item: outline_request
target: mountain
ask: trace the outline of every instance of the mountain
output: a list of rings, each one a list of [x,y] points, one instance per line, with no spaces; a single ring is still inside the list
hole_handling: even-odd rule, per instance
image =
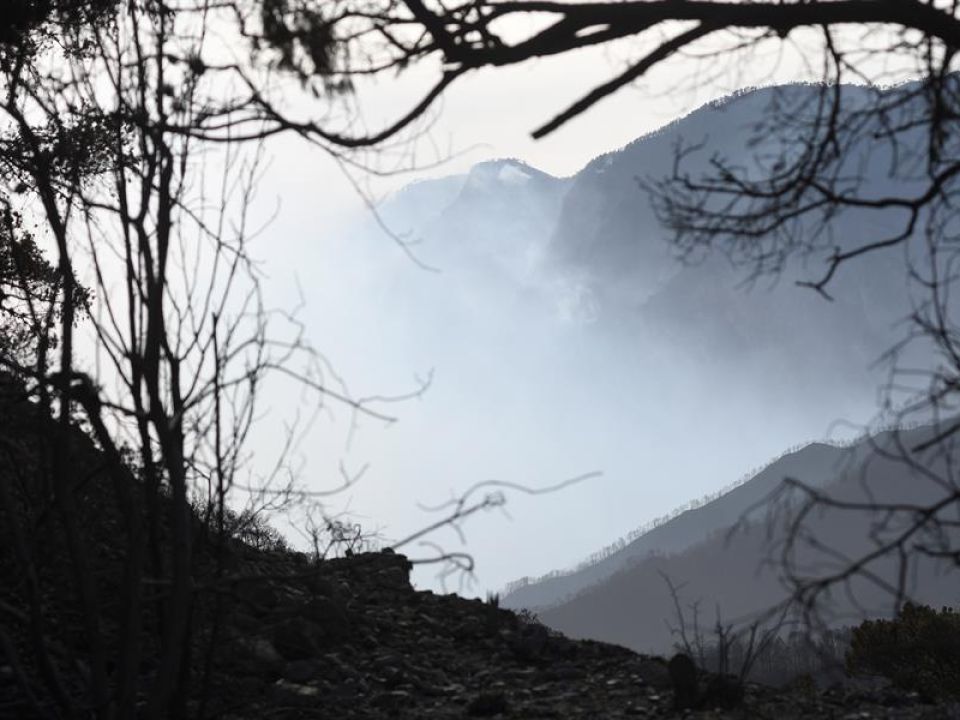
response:
[[[717,615],[726,622],[752,617],[787,599],[789,583],[781,562],[789,525],[799,506],[772,502],[773,492],[787,478],[801,481],[832,498],[861,507],[849,509],[826,507],[808,516],[802,536],[816,539],[814,545],[798,544],[791,556],[793,566],[813,575],[845,567],[846,558],[858,558],[898,532],[905,531],[914,516],[906,511],[884,524],[881,517],[864,506],[879,502],[922,508],[946,501],[948,506],[935,516],[941,521],[933,532],[915,532],[909,546],[916,563],[906,580],[907,597],[937,607],[956,603],[956,572],[947,562],[924,558],[915,548],[919,541],[930,547],[957,547],[957,531],[949,526],[952,486],[939,478],[949,478],[956,447],[935,448],[904,463],[903,449],[919,446],[940,430],[924,426],[915,430],[879,433],[846,448],[814,444],[779,459],[743,485],[704,506],[684,513],[646,534],[601,563],[571,575],[519,588],[504,597],[504,605],[551,603],[537,610],[545,624],[570,636],[616,642],[636,650],[666,652],[675,639],[667,625],[677,623],[674,603],[663,576],[680,588],[685,613],[694,602],[701,608],[700,626],[712,627]],[[859,577],[841,583],[822,608],[826,621],[845,624],[890,613],[894,597],[879,583]],[[895,586],[900,568],[893,552],[867,565],[872,576]]]
[[[664,234],[646,194],[640,188],[640,181],[661,179],[672,172],[676,148],[679,143],[704,143],[700,155],[710,158],[715,152],[743,156],[752,128],[763,114],[774,93],[797,91],[792,88],[754,90],[706,105],[654,132],[639,138],[619,150],[602,155],[589,162],[572,180],[569,192],[554,229],[551,244],[556,263],[580,274],[604,307],[612,311],[621,307],[635,308],[654,294],[670,278],[683,271],[672,250],[664,241]]]
[[[452,260],[459,265],[469,262],[474,271],[489,270],[506,275],[515,283],[523,283],[540,262],[569,185],[569,180],[556,178],[515,159],[504,159],[479,163],[466,174],[415,183],[403,189],[385,204],[383,212],[388,223],[410,232],[416,239],[427,243],[426,263],[445,267]]]
[[[798,119],[815,111],[819,88],[815,85],[793,84],[747,90],[708,104],[619,149],[593,159],[574,176],[552,234],[551,255],[557,266],[579,273],[597,297],[597,302],[611,312],[626,308],[638,308],[661,290],[671,278],[681,277],[692,270],[677,263],[677,251],[664,242],[664,232],[643,186],[671,177],[676,170],[693,182],[716,175],[716,161],[723,160],[748,178],[766,174],[772,152],[796,153],[796,148],[779,146],[766,121],[773,107]],[[822,261],[836,247],[859,242],[875,231],[882,231],[888,218],[903,218],[896,214],[859,213],[848,209],[833,216],[828,239],[801,224],[784,232],[797,239],[810,232],[808,239],[817,251],[798,265],[785,264],[781,271],[787,284],[796,279],[818,279],[824,268]],[[864,194],[895,195],[911,186],[915,179],[893,174],[889,148],[870,145],[856,145],[845,150],[846,162],[841,171],[851,177],[864,175]],[[876,101],[874,88],[849,85],[841,90],[846,110]],[[709,273],[743,281],[751,267],[736,269],[710,263]],[[702,277],[695,267],[709,256],[705,249],[688,257],[696,278]],[[876,279],[887,274],[860,270],[854,273]],[[756,238],[756,246],[766,248],[769,237]],[[674,163],[680,148],[685,150],[681,164]],[[689,277],[683,284],[688,287],[695,282]],[[842,294],[846,281],[836,285]]]
[[[695,383],[710,404],[722,405],[742,396],[752,396],[765,415],[770,409],[837,408],[842,399],[859,398],[861,408],[872,406],[883,377],[882,355],[910,329],[901,319],[912,305],[902,252],[873,253],[842,269],[831,287],[832,302],[793,284],[823,271],[814,259],[784,267],[781,277],[746,283],[747,272],[716,252],[701,255],[695,263],[679,264],[666,241],[647,196],[639,188],[640,179],[654,180],[670,174],[676,148],[681,144],[703,146],[686,160],[690,175],[709,171],[709,160],[719,155],[736,158],[749,168],[758,121],[773,101],[801,108],[819,91],[813,86],[797,85],[751,91],[711,104],[615,152],[598,157],[571,179],[548,245],[544,269],[576,287],[583,314],[618,356],[630,357],[641,370],[648,356],[658,354],[687,369],[688,382]],[[815,444],[781,460],[781,464],[706,508],[687,514],[575,572],[554,572],[536,582],[512,584],[503,601],[512,607],[548,607],[604,579],[648,551],[676,552],[706,537],[771,488],[778,472],[790,472],[827,482],[848,452]],[[906,187],[882,168],[881,153],[858,147],[851,155],[868,163],[869,188],[879,195],[894,195]],[[833,219],[833,234],[839,243],[859,242],[881,228],[852,211]],[[847,103],[863,102],[873,90],[848,86]],[[926,348],[910,348],[917,368],[931,366]]]
[[[880,374],[867,371],[904,333],[903,321],[911,305],[903,255],[896,252],[871,254],[845,268],[830,288],[832,303],[794,282],[820,278],[831,246],[800,261],[785,263],[779,276],[751,278],[751,267],[732,264],[719,249],[703,251],[681,262],[668,242],[641,181],[656,181],[671,174],[677,147],[701,146],[684,159],[683,170],[693,178],[711,173],[715,157],[731,158],[749,174],[758,163],[753,145],[759,120],[773,102],[802,107],[819,92],[814,86],[794,85],[749,91],[706,106],[616,152],[597,157],[573,178],[550,239],[547,267],[576,286],[587,315],[618,336],[642,337],[647,345],[675,348],[682,356],[708,358],[704,374],[712,377],[711,367],[723,368],[724,382],[765,378],[764,390],[774,404],[796,402],[795,390],[802,388],[809,401],[829,403],[842,387],[849,396],[875,390]],[[831,220],[831,236],[839,244],[858,242],[884,230],[883,219],[846,211]],[[880,195],[904,191],[904,183],[888,178],[886,169],[870,167],[869,189]],[[848,103],[861,102],[870,90],[850,86],[845,89]],[[879,163],[873,148],[853,148],[851,156]],[[797,237],[805,233],[803,226],[791,230]]]
[[[561,605],[579,593],[608,579],[623,569],[644,560],[651,555],[674,555],[686,550],[731,527],[747,510],[771,495],[786,477],[804,478],[813,483],[824,483],[838,472],[851,457],[848,449],[820,443],[812,443],[775,461],[742,484],[701,507],[686,511],[647,531],[628,544],[598,561],[568,573],[561,573],[536,580],[526,579],[514,583],[501,597],[502,606],[517,609],[526,608],[540,611]]]
[[[903,333],[902,321],[910,305],[903,259],[898,253],[872,253],[845,269],[831,287],[833,303],[793,283],[821,276],[827,251],[784,266],[781,276],[746,284],[750,269],[732,265],[718,250],[682,263],[667,238],[640,181],[655,181],[672,173],[676,149],[682,144],[702,146],[685,160],[685,169],[693,176],[708,172],[714,156],[734,157],[751,169],[758,121],[773,102],[803,106],[819,91],[813,86],[799,85],[752,90],[705,106],[619,150],[599,156],[570,178],[556,178],[512,158],[481,163],[464,175],[413,184],[387,202],[384,213],[422,242],[422,258],[429,265],[458,271],[460,284],[485,283],[512,294],[522,289],[541,304],[545,322],[551,316],[593,326],[591,332],[613,338],[616,346],[668,348],[685,357],[709,357],[713,366],[732,370],[745,378],[791,376],[791,384],[826,400],[841,386],[854,394],[873,393],[881,374],[866,371]],[[849,239],[864,236],[864,218],[850,211],[834,219],[834,236]],[[873,185],[891,192],[898,186],[878,170]],[[867,94],[866,88],[845,88],[850,104]],[[819,352],[822,347],[838,348],[836,352]]]

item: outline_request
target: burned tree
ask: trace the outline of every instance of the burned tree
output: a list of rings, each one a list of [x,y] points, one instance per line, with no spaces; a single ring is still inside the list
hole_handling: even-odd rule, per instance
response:
[[[252,93],[224,91],[222,74],[247,75],[223,61],[214,27],[235,17],[219,5],[155,2],[15,3],[16,18],[0,38],[0,166],[4,224],[0,232],[0,284],[8,329],[0,346],[0,369],[57,414],[55,426],[31,407],[3,411],[2,527],[4,576],[22,578],[0,592],[0,648],[19,679],[27,712],[43,716],[170,717],[204,714],[223,595],[233,585],[226,563],[251,536],[271,538],[258,523],[258,503],[277,507],[308,499],[289,483],[283,457],[272,468],[252,465],[245,444],[255,422],[258,393],[270,372],[281,373],[317,393],[318,403],[331,398],[382,418],[382,412],[325,384],[324,368],[289,315],[267,307],[248,246],[254,234],[249,214],[272,116]],[[49,248],[55,261],[49,266],[37,246]],[[83,647],[79,665],[71,655]]]

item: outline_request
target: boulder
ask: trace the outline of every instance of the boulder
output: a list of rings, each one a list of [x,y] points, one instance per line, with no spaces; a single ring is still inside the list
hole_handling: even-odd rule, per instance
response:
[[[302,617],[292,617],[280,622],[272,630],[272,642],[280,656],[287,661],[303,660],[315,657],[323,647],[323,632],[317,625]]]
[[[283,659],[271,641],[262,637],[237,637],[225,645],[224,654],[228,665],[236,674],[268,679],[272,679],[278,677],[283,664]]]
[[[674,694],[674,704],[677,709],[688,709],[696,706],[699,698],[698,687],[698,670],[692,659],[684,653],[678,653],[668,662],[667,667]]]
[[[330,597],[315,597],[298,608],[297,613],[301,618],[310,622],[314,627],[314,631],[320,635],[322,640],[326,643],[338,642],[347,639],[351,634],[351,622],[345,605],[340,601]]]

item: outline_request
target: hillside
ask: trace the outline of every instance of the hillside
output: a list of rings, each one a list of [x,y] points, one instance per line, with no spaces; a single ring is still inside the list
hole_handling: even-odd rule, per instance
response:
[[[778,503],[758,507],[735,532],[727,532],[738,518],[786,478],[802,481],[831,497],[850,503],[901,503],[905,508],[930,506],[950,498],[952,490],[935,479],[954,461],[955,447],[941,448],[941,454],[927,454],[913,467],[899,459],[899,447],[914,447],[933,435],[931,427],[898,433],[887,432],[863,440],[848,450],[813,444],[772,464],[749,482],[706,506],[682,514],[606,560],[601,567],[519,590],[505,598],[510,607],[538,599],[554,602],[539,613],[546,624],[571,636],[615,642],[642,651],[666,652],[675,640],[668,626],[678,624],[674,606],[663,575],[681,588],[684,608],[698,602],[704,615],[699,620],[712,627],[718,613],[726,621],[742,621],[788,598],[790,584],[782,564],[789,517],[796,510]],[[843,567],[843,558],[857,558],[905,527],[905,517],[895,517],[883,526],[877,514],[862,507],[849,510],[830,508],[817,511],[805,519],[804,534],[816,540],[817,545],[800,544],[789,557],[805,578]],[[831,624],[851,624],[867,617],[890,615],[894,597],[879,583],[881,579],[895,587],[900,566],[892,552],[866,566],[877,582],[860,577],[841,584],[820,609],[822,618]],[[947,562],[924,558],[913,549],[914,564],[906,580],[906,597],[937,607],[956,603],[956,572]],[[946,534],[937,538],[922,532],[914,541],[932,547],[950,547],[957,542],[957,532],[946,524],[937,530]],[[558,592],[574,592],[557,602]]]
[[[811,482],[824,481],[840,471],[851,455],[847,449],[820,443],[813,443],[774,462],[741,485],[701,507],[689,510],[646,532],[623,548],[597,562],[577,570],[541,580],[533,580],[505,592],[502,597],[502,605],[514,609],[529,608],[539,610],[558,605],[580,592],[607,579],[623,568],[640,561],[652,554],[670,555],[679,553],[730,527],[739,520],[746,510],[770,495],[785,477],[809,478]]]
[[[942,716],[943,706],[920,703],[914,694],[850,686],[821,693],[747,685],[742,700],[728,691],[729,683],[703,674],[692,697],[697,709],[675,710],[676,685],[663,659],[639,655],[619,646],[562,638],[534,620],[480,601],[414,590],[409,583],[410,561],[389,551],[321,561],[277,546],[259,548],[232,538],[215,553],[204,541],[206,524],[196,515],[191,527],[198,550],[193,571],[196,602],[192,618],[193,640],[184,658],[190,696],[170,717],[234,718],[456,718],[471,717],[564,718],[691,717],[730,718],[754,715],[809,719],[849,713],[906,720]],[[51,418],[16,392],[16,383],[3,382],[0,397],[0,489],[20,500],[0,505],[0,717],[24,719],[59,717],[79,707],[85,716],[110,712],[90,697],[90,626],[78,609],[72,565],[59,528],[49,521],[41,490],[47,446],[56,429]],[[119,518],[105,482],[103,456],[78,428],[71,431],[71,463],[77,474],[69,512],[84,523],[87,555],[101,600],[96,636],[110,658],[132,637],[123,630],[124,593],[120,565],[127,552]],[[138,699],[156,678],[154,601],[162,601],[162,591],[145,604],[136,638],[144,650],[137,667],[109,666],[108,689],[129,671]],[[25,549],[32,558],[29,575],[21,572]]]

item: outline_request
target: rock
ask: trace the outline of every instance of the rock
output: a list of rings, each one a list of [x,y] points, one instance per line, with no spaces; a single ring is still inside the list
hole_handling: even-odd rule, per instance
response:
[[[249,635],[257,633],[263,627],[263,621],[252,614],[245,611],[242,609],[236,608],[229,619],[229,625],[231,629],[237,631],[243,635]]]
[[[547,668],[543,673],[545,678],[554,681],[568,681],[582,678],[582,672],[576,666],[569,664],[560,664]]]
[[[270,680],[278,677],[283,665],[283,659],[269,639],[258,637],[244,638],[239,637],[228,643],[225,652],[228,664],[239,674],[264,678]]]
[[[298,609],[297,614],[302,618],[311,622],[323,636],[323,640],[327,643],[341,641],[350,636],[351,632],[351,623],[344,604],[329,597],[317,597],[310,600]]]
[[[451,630],[451,634],[458,642],[471,641],[478,639],[484,635],[485,625],[481,619],[474,617],[467,617],[458,621]]]
[[[666,690],[672,688],[672,683],[670,675],[665,662],[659,659],[647,658],[640,662],[638,669],[638,674],[645,683],[658,690]]]
[[[394,712],[414,704],[414,699],[410,693],[404,690],[391,690],[377,694],[373,697],[371,704],[375,707],[390,712]]]
[[[487,717],[508,712],[509,705],[506,697],[503,692],[491,692],[489,693],[482,693],[474,698],[467,706],[467,715],[477,717]]]
[[[413,566],[411,562],[404,556],[396,553],[389,548],[378,554],[370,554],[378,567],[377,575],[379,580],[386,585],[406,589],[410,587],[409,576]]]
[[[309,574],[304,580],[304,585],[307,590],[312,596],[316,596],[330,598],[335,598],[339,596],[340,592],[339,586],[318,570],[318,571]]]
[[[737,677],[726,675],[718,675],[710,677],[703,692],[697,703],[699,707],[713,709],[711,708],[732,709],[740,706],[744,698],[744,687]]]
[[[667,667],[674,695],[674,705],[676,709],[687,709],[695,707],[698,701],[698,670],[692,659],[686,654],[678,653],[668,662]]]
[[[323,669],[317,661],[313,660],[295,660],[285,664],[282,673],[283,678],[294,683],[306,683],[314,679],[321,674]]]
[[[317,705],[320,699],[320,690],[313,686],[295,683],[281,679],[272,684],[270,695],[274,701],[284,705],[293,705],[299,707],[312,707]]]
[[[407,679],[405,672],[400,667],[388,666],[384,669],[383,676],[383,683],[387,689],[393,689],[405,683]]]
[[[290,661],[307,659],[316,656],[322,647],[320,640],[323,633],[316,625],[301,617],[294,617],[280,622],[273,630],[272,635],[273,644],[280,656],[284,659]]]
[[[255,579],[246,579],[237,583],[236,592],[241,601],[252,609],[259,615],[264,615],[275,609],[280,604],[280,597],[276,587],[266,581]]]
[[[510,645],[515,656],[523,662],[534,662],[540,657],[547,644],[549,637],[547,629],[543,625],[534,624],[523,626]]]

